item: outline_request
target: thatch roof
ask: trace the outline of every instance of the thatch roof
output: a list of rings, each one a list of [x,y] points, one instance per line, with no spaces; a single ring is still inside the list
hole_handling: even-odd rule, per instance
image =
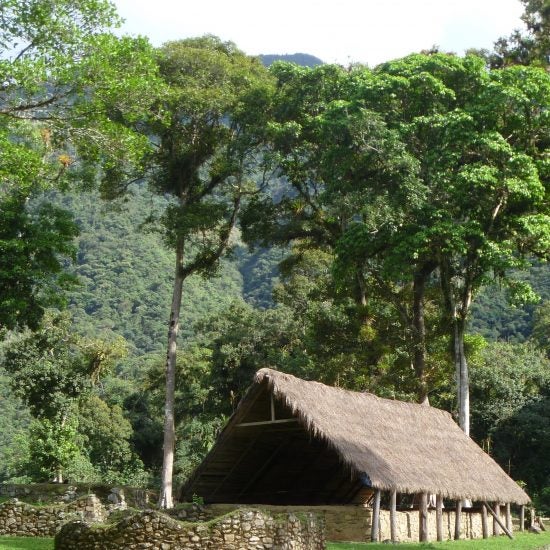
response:
[[[278,502],[303,500],[317,488],[317,501],[336,502],[350,501],[356,488],[366,483],[375,488],[413,494],[426,492],[440,494],[447,498],[527,504],[531,499],[475,442],[465,435],[447,412],[427,406],[380,398],[372,394],[354,392],[299,379],[293,376],[269,369],[261,369],[255,376],[254,383],[225,428],[215,446],[183,490],[184,497],[196,493],[211,501],[272,502],[275,488],[284,486],[284,475],[291,476],[286,492],[278,497]],[[280,424],[269,422],[268,401],[273,395]],[[329,474],[339,480],[329,487],[323,485]],[[321,464],[306,464],[323,453]],[[295,462],[306,461],[299,475]],[[315,453],[308,455],[307,445],[316,447]],[[307,487],[301,487],[302,480],[309,476]],[[335,462],[344,473],[335,474]],[[279,477],[277,481],[269,482],[269,475]],[[293,490],[302,496],[292,499]],[[279,450],[290,445],[287,453]]]

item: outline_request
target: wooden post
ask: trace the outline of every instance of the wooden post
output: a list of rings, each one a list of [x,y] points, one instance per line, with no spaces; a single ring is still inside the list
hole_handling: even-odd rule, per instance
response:
[[[499,518],[500,520],[500,505],[499,503],[495,503],[494,507],[493,522],[493,532],[494,536],[499,536],[501,535],[500,528],[500,522],[496,519]]]
[[[487,502],[484,502],[485,505],[490,514],[491,514],[496,522],[503,530],[510,539],[514,539],[512,534],[506,527],[502,522],[501,519],[497,513],[491,507]]]
[[[506,528],[511,532],[513,531],[511,514],[511,510],[510,503],[506,503],[505,508],[505,512],[506,516],[505,518],[506,524]]]
[[[460,539],[461,531],[461,519],[462,505],[462,501],[458,500],[456,504],[455,517],[455,528],[454,537],[455,541]]]
[[[489,535],[488,534],[487,512],[487,509],[484,503],[482,503],[482,534],[484,539],[487,539]]]
[[[390,497],[390,524],[391,542],[393,543],[397,542],[397,529],[396,506],[396,490],[392,490]]]
[[[520,510],[520,531],[523,532],[525,528],[525,506],[523,505],[521,505]]]
[[[535,509],[536,508],[532,507],[530,509],[530,527],[533,527],[535,523]]]
[[[378,542],[379,534],[379,525],[380,509],[381,491],[378,489],[376,489],[374,500],[372,521],[371,534],[371,542]]]
[[[419,512],[419,538],[420,542],[428,542],[428,527],[427,523],[428,517],[427,502],[428,498],[427,493],[423,493],[420,495]]]
[[[443,540],[442,517],[443,500],[442,496],[438,494],[436,497],[436,521],[437,541],[441,542]]]

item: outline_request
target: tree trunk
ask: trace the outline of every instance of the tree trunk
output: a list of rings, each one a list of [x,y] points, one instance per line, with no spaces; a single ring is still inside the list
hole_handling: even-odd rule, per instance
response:
[[[469,386],[469,378],[468,367],[464,347],[464,329],[465,321],[459,318],[455,318],[454,329],[454,345],[455,365],[457,381],[459,416],[459,424],[463,431],[469,436],[470,432],[470,419]]]
[[[426,346],[425,314],[424,311],[424,304],[425,286],[428,268],[424,270],[416,273],[414,277],[413,288],[413,363],[418,385],[418,403],[429,405],[425,368]]]
[[[167,509],[173,508],[172,485],[175,439],[175,427],[174,408],[177,337],[179,329],[179,320],[181,307],[182,289],[184,280],[183,269],[184,239],[178,238],[176,245],[176,265],[168,334],[168,342],[165,371],[166,379],[164,436],[162,476],[162,483],[159,504],[160,508]]]
[[[453,292],[451,281],[451,272],[450,267],[447,262],[442,262],[440,266],[440,278],[444,305],[448,315],[450,327],[452,327],[452,355],[454,360],[456,379],[458,408],[459,412],[459,425],[468,436],[470,431],[469,396],[469,382],[468,367],[464,350],[465,319],[471,303],[471,288],[464,288],[461,292],[462,296],[460,306],[456,303]]]

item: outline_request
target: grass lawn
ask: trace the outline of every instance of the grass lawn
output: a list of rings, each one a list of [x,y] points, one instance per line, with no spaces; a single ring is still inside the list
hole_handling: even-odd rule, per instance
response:
[[[531,534],[514,534],[514,540],[510,540],[506,537],[502,536],[498,538],[441,542],[443,543],[432,542],[424,544],[410,544],[400,543],[396,548],[423,550],[540,550],[550,550],[550,530],[539,535]],[[0,536],[0,550],[53,550],[53,538],[14,537]],[[328,543],[327,550],[386,550],[392,546],[388,544],[344,543]]]
[[[514,541],[502,536],[497,538],[455,541],[448,541],[439,543],[433,542],[421,544],[401,543],[394,547],[399,548],[423,550],[523,550],[550,550],[550,531],[546,531],[538,535],[534,534],[518,533],[514,535]],[[385,544],[344,543],[328,543],[327,550],[386,550],[393,545]]]
[[[53,538],[23,537],[16,537],[0,536],[0,550],[53,550],[54,546],[53,542]]]

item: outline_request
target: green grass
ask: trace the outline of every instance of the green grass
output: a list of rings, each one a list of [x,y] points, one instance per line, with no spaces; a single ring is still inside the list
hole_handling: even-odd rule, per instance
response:
[[[426,550],[544,550],[550,550],[550,531],[546,531],[538,535],[534,534],[518,533],[514,535],[514,540],[511,540],[504,536],[487,539],[452,541],[443,542],[439,543],[435,542],[420,544],[406,543],[401,543],[394,547],[399,549],[403,548],[407,549]],[[328,543],[327,550],[386,550],[392,546],[388,544],[344,543]]]
[[[53,550],[54,546],[53,542],[53,538],[23,537],[16,537],[0,536],[0,550]]]
[[[539,535],[531,534],[516,534],[513,541],[503,537],[480,540],[449,541],[440,543],[414,544],[399,543],[396,548],[424,550],[550,550],[550,530]],[[53,550],[53,538],[14,537],[0,536],[0,550]],[[327,550],[387,550],[392,545],[384,544],[346,543],[328,543]]]

